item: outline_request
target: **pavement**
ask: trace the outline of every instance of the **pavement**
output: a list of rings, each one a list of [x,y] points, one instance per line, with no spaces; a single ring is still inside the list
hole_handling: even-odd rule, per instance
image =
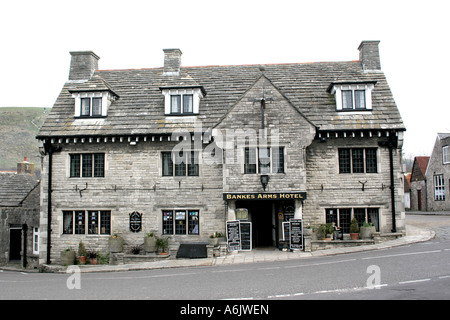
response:
[[[435,232],[429,229],[410,225],[406,225],[406,235],[396,239],[374,244],[351,247],[337,248],[306,252],[298,250],[294,251],[281,251],[275,248],[257,248],[250,251],[229,252],[225,255],[211,258],[187,259],[165,259],[161,261],[145,262],[138,262],[129,264],[109,265],[84,265],[78,266],[81,273],[90,272],[117,272],[171,268],[209,266],[227,265],[247,263],[281,261],[300,259],[350,253],[384,249],[421,242],[427,241],[435,237]],[[67,267],[56,265],[45,265],[46,272],[52,272],[67,273]],[[22,268],[15,266],[5,266],[0,269],[14,271],[30,272],[32,270]],[[417,214],[413,213],[408,212],[408,214]]]

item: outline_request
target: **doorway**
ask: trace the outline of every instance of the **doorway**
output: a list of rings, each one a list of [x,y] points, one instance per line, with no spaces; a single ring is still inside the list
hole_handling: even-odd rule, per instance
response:
[[[422,192],[421,190],[417,190],[418,207],[418,211],[422,211]]]
[[[9,260],[12,261],[20,261],[21,259],[22,238],[22,228],[20,227],[15,227],[11,226],[10,229],[10,243]]]
[[[253,248],[260,247],[267,247],[276,246],[277,219],[275,219],[274,208],[273,210],[274,202],[270,201],[262,200],[264,201],[236,201],[236,208],[244,208],[248,209],[249,217],[248,221],[252,222],[252,238]]]

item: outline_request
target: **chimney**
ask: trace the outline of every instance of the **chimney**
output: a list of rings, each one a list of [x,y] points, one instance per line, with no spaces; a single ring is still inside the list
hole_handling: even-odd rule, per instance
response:
[[[25,174],[34,175],[34,163],[32,163],[27,161],[27,157],[25,157],[23,162],[18,162],[17,165],[17,174]]]
[[[381,70],[379,51],[379,46],[380,41],[362,41],[358,49],[360,52],[360,59],[362,66],[363,70]]]
[[[98,60],[100,59],[96,54],[91,51],[77,51],[75,52],[70,52],[71,56],[71,63],[70,67],[69,80],[87,80],[91,78],[94,72],[94,71],[98,69]]]
[[[179,75],[180,70],[181,66],[181,57],[182,53],[180,49],[163,49],[164,53],[164,67],[163,74],[166,75]]]

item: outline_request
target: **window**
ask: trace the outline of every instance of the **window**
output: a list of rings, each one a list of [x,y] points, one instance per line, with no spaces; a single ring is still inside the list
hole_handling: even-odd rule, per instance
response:
[[[444,146],[443,148],[442,146],[443,163],[444,164],[450,164],[450,157],[449,146]]]
[[[32,243],[33,249],[33,254],[39,254],[39,239],[40,241],[39,232],[39,228],[35,227],[33,229],[33,245]]]
[[[352,218],[355,217],[358,222],[358,225],[361,227],[365,221],[372,224],[375,228],[378,233],[379,229],[379,208],[338,208],[334,209],[326,209],[325,211],[326,223],[332,223],[334,222],[337,226],[342,228],[344,233],[350,233],[350,226]]]
[[[196,87],[162,87],[160,88],[165,98],[164,101],[164,109],[165,115],[173,115],[178,116],[195,115],[199,114],[199,109],[200,101],[206,94],[204,88],[200,86]]]
[[[341,82],[339,83],[333,83],[329,86],[328,90],[331,94],[335,94],[336,100],[336,111],[361,111],[372,110],[372,91],[374,87],[376,82]]]
[[[93,154],[70,154],[70,177],[104,177],[105,161],[105,155],[102,153],[97,153]]]
[[[377,173],[377,148],[340,148],[338,149],[339,165],[339,173],[343,174],[346,173]]]
[[[80,210],[78,211],[63,211],[63,234],[111,234],[111,211],[86,211]]]
[[[163,218],[163,234],[178,235],[199,235],[199,210],[162,210]]]
[[[182,94],[184,95],[176,94],[172,94],[174,95],[170,95],[170,114],[176,114],[180,115],[193,114],[193,95],[191,94]]]
[[[179,152],[162,152],[162,176],[199,176],[199,152],[195,151],[185,152],[181,151]]]
[[[264,147],[259,148],[245,148],[244,153],[244,174],[254,174],[258,173],[262,174],[275,173],[284,173],[284,147],[276,147],[272,148]]]
[[[434,185],[435,193],[434,191],[435,197],[434,195],[435,201],[445,201],[445,188],[444,175],[442,174],[438,174],[440,175],[434,175]]]
[[[81,102],[80,115],[78,116],[85,117],[95,116],[94,117],[102,116],[102,98],[100,97],[88,97],[84,98],[81,98]]]

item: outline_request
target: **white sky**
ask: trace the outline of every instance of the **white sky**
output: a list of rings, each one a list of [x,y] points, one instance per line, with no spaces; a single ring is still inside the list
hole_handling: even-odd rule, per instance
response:
[[[408,1],[378,0],[374,1],[288,0],[229,0],[225,1],[169,0],[159,1],[117,0],[37,1],[24,0],[20,1],[2,1],[0,5],[0,106],[24,106],[51,107],[68,77],[70,62],[70,51],[91,50],[100,56],[99,69],[117,69],[163,67],[163,48],[179,48],[183,51],[182,66],[359,60],[358,46],[362,40],[380,40],[381,67],[385,73],[407,129],[403,152],[407,155],[430,155],[438,132],[450,132],[450,110],[447,98],[450,70],[448,44],[450,30],[448,0]]]

